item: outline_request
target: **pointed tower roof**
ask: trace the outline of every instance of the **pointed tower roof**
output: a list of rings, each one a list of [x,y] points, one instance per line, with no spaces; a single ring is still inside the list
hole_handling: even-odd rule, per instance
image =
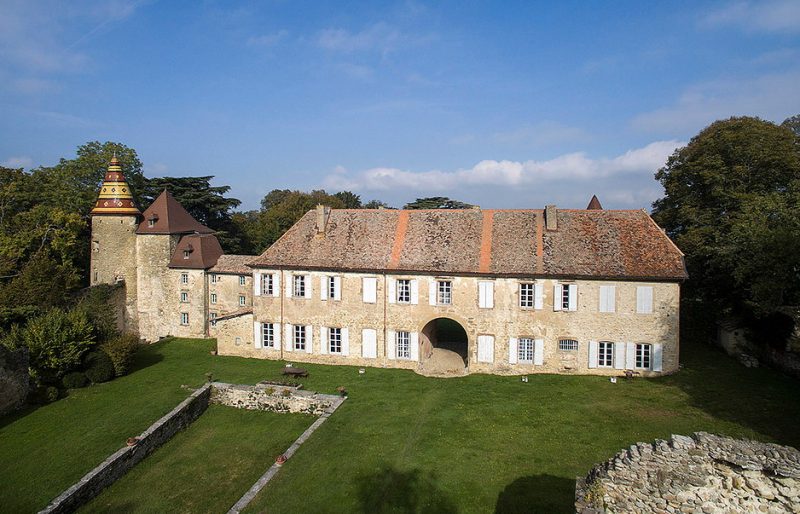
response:
[[[134,202],[130,188],[123,175],[119,160],[114,154],[110,162],[102,184],[100,190],[96,204],[90,215],[127,215],[136,216],[141,214]]]
[[[598,199],[596,195],[593,195],[586,209],[589,210],[603,210],[603,208]]]
[[[143,213],[144,220],[137,229],[137,234],[184,234],[191,233],[210,234],[215,231],[194,219],[188,211],[165,189]]]

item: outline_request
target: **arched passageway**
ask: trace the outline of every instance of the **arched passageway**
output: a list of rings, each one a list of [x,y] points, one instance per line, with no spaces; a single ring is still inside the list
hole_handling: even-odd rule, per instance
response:
[[[449,318],[437,318],[427,323],[422,330],[420,340],[420,359],[426,371],[433,373],[463,372],[468,363],[468,337],[465,329],[457,322]]]

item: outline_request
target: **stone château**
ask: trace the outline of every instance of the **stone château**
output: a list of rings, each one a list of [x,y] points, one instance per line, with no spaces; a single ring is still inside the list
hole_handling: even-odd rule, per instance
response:
[[[110,164],[92,215],[91,284],[125,283],[125,326],[150,342],[169,336],[218,338],[218,354],[297,361],[442,371],[442,365],[453,373],[527,374],[540,372],[614,375],[626,370],[652,376],[678,370],[680,283],[687,278],[682,254],[644,210],[604,210],[595,196],[586,209],[496,210],[473,209],[451,210],[332,209],[322,206],[307,213],[261,256],[225,255],[212,230],[195,220],[166,190],[142,214],[136,207],[116,158]]]

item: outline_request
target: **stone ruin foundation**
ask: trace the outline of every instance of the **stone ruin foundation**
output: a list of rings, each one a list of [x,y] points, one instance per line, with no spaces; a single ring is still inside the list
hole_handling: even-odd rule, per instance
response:
[[[732,438],[697,432],[690,437],[673,434],[669,441],[657,440],[653,443],[636,443],[628,449],[620,451],[615,457],[592,468],[586,477],[577,479],[575,508],[577,514],[630,513],[651,512],[661,514],[671,513],[694,514],[761,513],[769,514],[788,513],[800,514],[800,451],[791,447]]]

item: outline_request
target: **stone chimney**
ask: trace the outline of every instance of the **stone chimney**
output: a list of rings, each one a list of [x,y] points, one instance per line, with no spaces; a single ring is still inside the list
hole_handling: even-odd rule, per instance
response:
[[[557,210],[556,205],[547,205],[545,208],[545,226],[546,230],[550,231],[554,231],[558,229],[557,220]]]
[[[330,216],[331,208],[322,204],[318,204],[316,208],[316,221],[317,237],[324,237],[326,232],[326,226]]]

